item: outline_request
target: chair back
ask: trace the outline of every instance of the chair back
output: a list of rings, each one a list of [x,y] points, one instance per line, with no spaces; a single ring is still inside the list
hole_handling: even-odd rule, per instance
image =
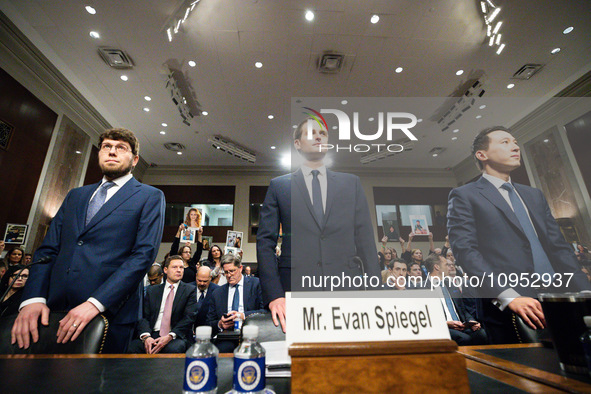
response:
[[[246,317],[244,325],[255,325],[259,327],[258,342],[279,341],[285,341],[285,332],[284,334],[280,326],[275,326],[273,322],[271,313],[255,313]]]
[[[512,323],[516,336],[520,343],[540,343],[539,332],[541,330],[535,330],[528,326],[518,314],[512,313]]]

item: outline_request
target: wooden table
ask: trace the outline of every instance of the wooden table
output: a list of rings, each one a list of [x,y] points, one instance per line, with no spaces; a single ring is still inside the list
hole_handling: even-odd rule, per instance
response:
[[[578,375],[561,371],[558,362],[558,356],[553,349],[545,348],[540,344],[516,344],[509,345],[468,346],[460,347],[458,351],[466,357],[467,368],[471,370],[527,392],[538,393],[572,392],[577,393],[591,393],[591,377],[587,375]]]

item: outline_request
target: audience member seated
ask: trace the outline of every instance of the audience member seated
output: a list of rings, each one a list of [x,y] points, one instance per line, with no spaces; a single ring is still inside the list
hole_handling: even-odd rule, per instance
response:
[[[3,259],[1,260],[0,261],[0,278],[3,278],[8,268],[7,262]]]
[[[191,331],[196,305],[195,287],[181,281],[184,271],[183,260],[179,255],[168,257],[164,265],[164,272],[167,277],[165,283],[155,286],[150,286],[147,290],[143,306],[143,317],[138,323],[137,331],[140,339],[134,339],[129,346],[129,353],[145,353],[149,354],[164,353],[184,353],[192,341],[192,335]]]
[[[416,262],[411,262],[413,263],[408,264],[408,277],[411,277],[422,278],[422,271],[420,267],[420,264]]]
[[[154,263],[150,268],[147,273],[145,278],[144,285],[144,296],[148,287],[158,285],[162,283],[163,279],[163,271],[161,265],[158,263]]]
[[[405,261],[401,259],[395,258],[391,263],[392,267],[390,271],[390,275],[386,279],[389,288],[397,290],[403,290],[406,288],[407,270],[407,265]]]
[[[378,251],[378,255],[380,263],[381,270],[387,270],[389,263],[393,259],[398,258],[397,251],[393,248],[388,248],[387,246],[388,236],[384,236],[381,240],[382,245],[380,250]],[[399,239],[401,246],[401,250],[404,250],[404,245],[405,241],[401,238]]]
[[[244,266],[244,275],[247,276],[251,276],[251,267],[249,266]]]
[[[4,262],[5,260],[7,266],[16,265],[23,265],[24,250],[20,247],[11,247],[13,248],[9,249],[4,259]]]
[[[429,277],[426,283],[426,287],[431,288],[431,278],[438,277],[442,280],[440,286],[443,293],[443,297],[441,301],[449,330],[451,338],[460,346],[469,345],[477,345],[486,344],[487,340],[486,334],[480,323],[476,321],[466,308],[461,297],[461,293],[442,278],[450,276],[448,260],[441,256],[432,253],[425,261],[425,265],[429,272]]]
[[[227,254],[222,257],[221,263],[228,283],[215,289],[212,294],[207,317],[207,324],[212,326],[214,333],[234,329],[234,321],[238,318],[244,321],[245,316],[255,313],[264,313],[262,297],[262,293],[258,277],[247,277],[242,275],[243,268],[240,257],[236,255]],[[221,353],[233,352],[234,347],[233,342],[229,341],[220,341],[215,344]]]
[[[419,264],[421,268],[424,278],[427,276],[428,272],[424,266],[423,261],[423,252],[419,249],[411,249],[412,241],[416,233],[412,232],[409,235],[409,240],[405,250],[401,257],[409,264],[415,262]],[[428,236],[430,247],[430,254],[435,254],[433,239],[433,233],[429,232]]]
[[[25,253],[23,260],[23,263],[25,266],[31,264],[32,260],[32,254],[30,253]]]
[[[15,280],[13,285],[4,298],[5,299],[0,300],[0,316],[6,316],[18,313],[21,301],[22,291],[26,283],[29,276],[29,269],[22,265],[14,265],[9,267],[5,274],[0,281],[0,297],[7,290],[11,282]]]
[[[207,324],[207,315],[212,294],[215,289],[219,287],[219,286],[211,281],[211,269],[207,266],[203,266],[198,268],[196,276],[196,285],[197,289],[196,293],[197,305],[197,311],[195,317],[194,326],[197,327]]]

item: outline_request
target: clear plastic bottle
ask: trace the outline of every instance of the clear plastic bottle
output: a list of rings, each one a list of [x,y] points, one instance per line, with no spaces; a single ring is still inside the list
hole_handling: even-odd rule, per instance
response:
[[[258,332],[258,326],[247,325],[243,327],[242,333],[243,337],[243,342],[234,350],[233,393],[264,393],[266,384],[265,377],[265,349],[257,342]]]
[[[183,388],[183,393],[187,394],[200,393],[214,394],[217,393],[217,366],[219,351],[210,341],[212,330],[211,326],[201,326],[196,329],[196,343],[190,347],[186,354],[185,370]]]

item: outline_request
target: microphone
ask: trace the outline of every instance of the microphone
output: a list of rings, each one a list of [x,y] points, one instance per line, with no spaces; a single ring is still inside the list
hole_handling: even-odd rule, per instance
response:
[[[358,256],[353,256],[352,261],[352,262],[360,268],[362,272],[362,277],[365,277],[365,272],[364,265],[362,259]],[[363,282],[363,290],[367,290],[365,282],[365,279]]]
[[[24,269],[29,269],[31,266],[39,264],[46,264],[52,261],[53,257],[48,256],[44,256],[36,261],[31,263],[28,265],[15,272],[16,277],[11,281],[5,292],[4,292],[0,298],[0,302],[2,302],[3,301],[5,297],[12,288],[18,277]]]

